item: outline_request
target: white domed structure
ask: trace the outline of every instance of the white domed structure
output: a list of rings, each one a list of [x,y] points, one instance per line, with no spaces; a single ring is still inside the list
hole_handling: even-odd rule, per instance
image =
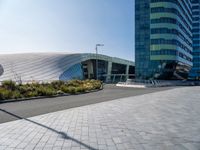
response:
[[[98,59],[98,75],[99,77],[103,75],[109,75],[113,73],[126,74],[130,72],[130,68],[134,70],[134,63],[130,61],[122,59],[98,54],[98,55],[94,54],[84,53],[71,54],[61,53],[26,53],[22,54],[4,54],[0,55],[0,81],[7,80],[11,80],[18,81],[16,80],[27,81],[33,80],[36,81],[45,81],[60,80],[64,80],[90,78],[96,78],[96,59]]]

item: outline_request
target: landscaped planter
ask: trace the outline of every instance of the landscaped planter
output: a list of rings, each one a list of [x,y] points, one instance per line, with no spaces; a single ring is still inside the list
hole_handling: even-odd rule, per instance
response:
[[[71,81],[66,82],[60,81],[54,81],[50,83],[41,84],[37,83],[28,84],[22,85],[17,85],[15,82],[11,81],[4,81],[1,86],[0,89],[0,102],[13,101],[25,100],[30,99],[36,99],[41,98],[52,97],[70,95],[81,94],[96,91],[102,89],[102,85],[101,81],[95,80],[73,80]]]

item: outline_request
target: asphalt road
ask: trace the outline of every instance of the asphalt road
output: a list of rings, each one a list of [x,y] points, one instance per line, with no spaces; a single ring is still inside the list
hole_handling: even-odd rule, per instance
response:
[[[48,113],[80,106],[92,104],[107,101],[125,97],[135,96],[160,91],[171,89],[173,87],[152,88],[141,89],[133,88],[128,88],[116,87],[113,85],[105,85],[103,90],[96,92],[78,95],[59,97],[54,98],[50,98],[31,100],[16,102],[6,103],[0,104],[0,123],[8,122],[11,121],[20,119],[16,117],[5,112],[10,112],[22,118],[26,118],[34,116]]]

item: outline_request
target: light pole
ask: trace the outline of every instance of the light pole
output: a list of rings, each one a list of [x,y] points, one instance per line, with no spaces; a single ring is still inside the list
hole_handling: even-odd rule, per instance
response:
[[[96,49],[96,80],[98,80],[98,57],[97,59],[98,51],[98,47],[103,46],[105,45],[103,44],[96,44],[95,51]]]

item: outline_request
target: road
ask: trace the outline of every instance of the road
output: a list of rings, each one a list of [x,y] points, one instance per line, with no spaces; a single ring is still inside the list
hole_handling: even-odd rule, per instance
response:
[[[1,110],[5,110],[22,117],[22,118],[26,118],[34,116],[48,113],[71,108],[76,107],[102,102],[116,99],[121,98],[140,95],[171,89],[173,87],[152,88],[141,89],[131,88],[127,88],[117,87],[113,85],[105,85],[103,90],[96,92],[78,95],[66,96],[62,97],[50,98],[31,100],[16,102],[15,102],[0,104],[0,122],[1,123],[7,122],[19,119],[2,111]]]

